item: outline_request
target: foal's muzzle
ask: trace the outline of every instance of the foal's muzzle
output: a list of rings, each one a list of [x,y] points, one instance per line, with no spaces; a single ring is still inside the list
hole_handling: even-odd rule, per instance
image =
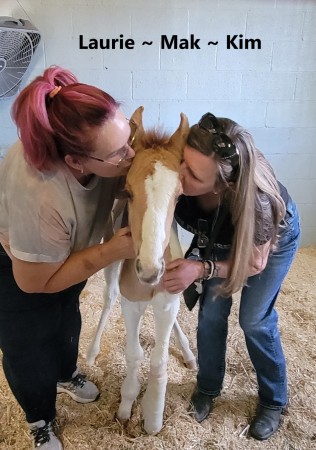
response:
[[[145,284],[154,285],[158,284],[165,270],[165,263],[163,258],[159,259],[157,264],[150,264],[142,263],[139,257],[137,257],[135,263],[135,268],[137,276],[140,282]]]

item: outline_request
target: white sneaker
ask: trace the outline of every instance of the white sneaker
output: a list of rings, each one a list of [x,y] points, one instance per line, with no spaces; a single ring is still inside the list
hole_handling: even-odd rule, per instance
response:
[[[72,397],[76,401],[80,403],[87,403],[95,401],[99,396],[99,391],[96,385],[90,381],[86,379],[84,375],[75,372],[76,375],[69,381],[65,382],[57,382],[57,393],[66,393]]]
[[[34,450],[62,450],[63,448],[61,442],[57,437],[54,432],[52,426],[52,422],[46,422],[43,420],[32,423],[28,423],[28,426],[32,435],[34,439]]]

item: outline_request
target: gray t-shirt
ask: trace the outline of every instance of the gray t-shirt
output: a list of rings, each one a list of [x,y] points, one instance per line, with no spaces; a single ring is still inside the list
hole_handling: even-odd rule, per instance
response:
[[[65,260],[70,253],[99,243],[104,235],[106,224],[109,218],[116,194],[122,182],[121,177],[111,178],[103,178],[94,175],[86,187],[81,185],[68,168],[66,164],[61,164],[50,171],[40,172],[30,166],[24,158],[22,142],[18,141],[9,151],[0,165],[0,242],[9,247],[12,254],[19,259],[31,262],[60,262]]]

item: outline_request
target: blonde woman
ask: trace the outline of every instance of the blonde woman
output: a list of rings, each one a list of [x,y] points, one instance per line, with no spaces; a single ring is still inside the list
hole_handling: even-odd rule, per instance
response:
[[[284,186],[277,181],[269,163],[257,149],[249,132],[231,120],[206,113],[197,124],[191,127],[182,165],[183,195],[179,200],[176,210],[176,219],[181,226],[195,235],[187,255],[188,259],[179,259],[169,264],[164,279],[164,286],[171,293],[183,291],[188,305],[192,299],[192,293],[201,292],[197,336],[199,369],[197,377],[197,385],[191,399],[192,412],[199,423],[207,418],[213,406],[213,401],[221,392],[225,370],[225,360],[228,319],[232,303],[232,294],[241,289],[239,322],[244,332],[249,354],[257,375],[259,400],[257,411],[250,427],[250,434],[257,440],[267,439],[279,428],[282,412],[287,403],[286,365],[277,323],[278,319],[275,304],[281,285],[291,265],[298,246],[300,231],[298,214],[295,205]]]

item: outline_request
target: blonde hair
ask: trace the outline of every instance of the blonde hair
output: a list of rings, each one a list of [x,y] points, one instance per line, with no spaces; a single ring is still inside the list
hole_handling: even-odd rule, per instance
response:
[[[218,185],[225,186],[225,198],[229,202],[234,229],[234,233],[230,255],[230,270],[228,276],[219,287],[216,293],[227,298],[246,285],[249,271],[249,263],[254,255],[255,234],[257,217],[256,209],[262,212],[261,218],[264,218],[264,210],[271,209],[273,222],[269,227],[272,247],[276,245],[279,225],[285,214],[286,208],[279,191],[279,187],[273,169],[260,151],[256,148],[251,134],[245,129],[230,119],[224,118],[218,118],[224,132],[228,136],[239,151],[239,168],[237,174],[233,175],[233,169],[228,159],[222,160],[212,149],[209,134],[207,137],[198,131],[198,126],[192,127],[193,135],[189,136],[189,144],[218,161]],[[259,225],[264,226],[264,222]]]

